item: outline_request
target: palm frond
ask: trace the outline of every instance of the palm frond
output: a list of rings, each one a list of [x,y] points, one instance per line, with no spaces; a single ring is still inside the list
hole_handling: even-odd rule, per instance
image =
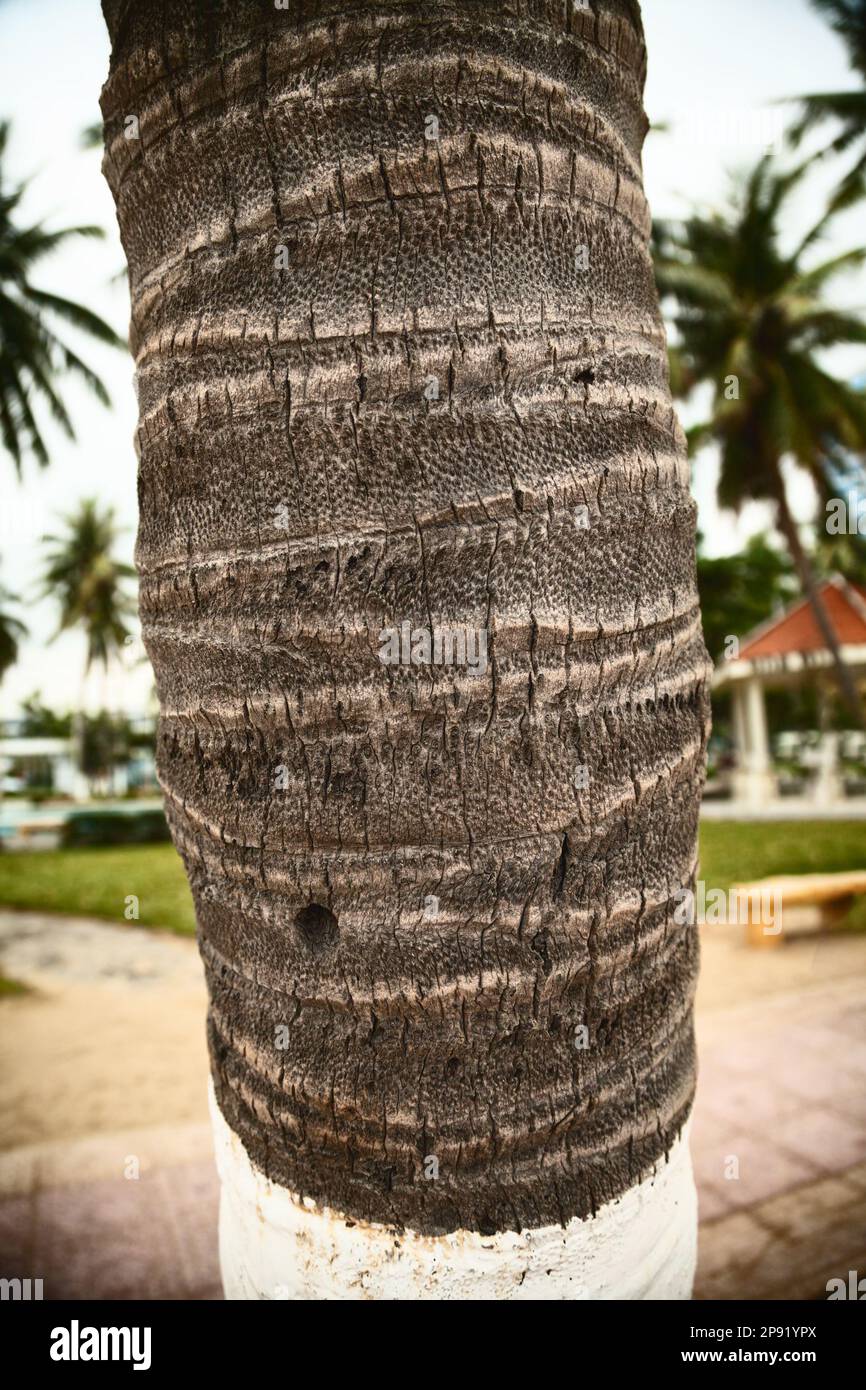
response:
[[[866,320],[851,306],[840,310],[825,301],[824,292],[837,276],[866,264],[866,248],[857,248],[820,260],[809,259],[816,242],[846,205],[845,195],[836,193],[818,221],[790,254],[782,248],[780,231],[787,200],[804,175],[803,163],[793,170],[781,170],[766,156],[741,180],[725,212],[694,212],[682,224],[662,223],[654,240],[659,288],[673,324],[675,347],[671,354],[671,380],[678,394],[686,397],[700,384],[712,387],[710,414],[688,436],[692,451],[713,440],[720,448],[719,504],[738,509],[748,500],[778,501],[780,460],[791,456],[817,481],[825,475],[828,459],[853,452],[866,458],[866,396],[832,375],[818,358],[825,348],[866,343]]]
[[[88,308],[63,297],[27,286],[23,292],[28,300],[64,319],[81,331],[87,333],[95,339],[115,347],[125,347],[124,340],[101,317]]]
[[[43,571],[41,594],[55,599],[60,613],[57,633],[77,627],[82,629],[87,639],[87,667],[97,660],[107,664],[111,655],[121,647],[129,633],[128,620],[133,616],[134,606],[126,583],[134,574],[133,567],[114,558],[113,553],[119,534],[112,508],[100,509],[95,499],[85,499],[75,512],[63,518],[65,531],[42,538],[47,548]]]
[[[11,187],[3,180],[3,160],[8,146],[9,124],[3,121],[0,125],[0,448],[10,456],[19,477],[26,454],[32,455],[41,467],[49,463],[48,451],[36,411],[43,404],[69,437],[74,437],[72,421],[61,394],[60,380],[70,373],[82,379],[104,405],[110,401],[101,377],[53,331],[52,320],[61,320],[93,340],[116,348],[124,345],[110,325],[88,307],[33,285],[30,277],[34,266],[73,237],[102,238],[103,229],[89,224],[50,230],[42,224],[20,225],[18,215],[24,184]]]

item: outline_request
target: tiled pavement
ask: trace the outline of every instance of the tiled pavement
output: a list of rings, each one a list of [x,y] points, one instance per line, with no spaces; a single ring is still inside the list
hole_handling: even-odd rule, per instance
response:
[[[866,1162],[866,999],[861,981],[838,981],[817,990],[765,1000],[758,1011],[753,1004],[712,1014],[698,1022],[700,1074],[693,1126],[693,1151],[701,1195],[701,1219],[709,1221],[760,1202],[775,1194]]]
[[[79,1141],[34,1146],[0,1156],[0,1248],[3,1252],[3,1273],[43,1279],[45,1299],[221,1299],[217,1253],[218,1184],[212,1158],[209,1126],[192,1125],[122,1132]],[[139,1164],[139,1177],[127,1176],[135,1171],[133,1160]]]
[[[700,1076],[692,1139],[702,1218],[696,1298],[824,1298],[827,1279],[854,1269],[866,1274],[866,1006],[862,972],[824,978],[821,965],[789,992],[751,998],[746,974],[743,979],[744,1004],[698,1009]],[[43,1277],[46,1297],[210,1299],[220,1297],[216,1234],[218,1195],[207,1126],[196,1124],[122,1131],[64,1143],[44,1143],[0,1154],[0,1244],[3,1272]],[[746,956],[730,970],[780,970],[770,959],[758,964]]]
[[[796,1187],[749,1208],[701,1226],[699,1269],[694,1296],[701,1299],[826,1300],[828,1279],[841,1276],[846,1282],[849,1269],[866,1273],[866,1164],[861,1164],[832,1177]]]
[[[698,1023],[700,1075],[693,1125],[692,1147],[700,1201],[701,1235],[697,1298],[826,1298],[826,1281],[853,1268],[866,1274],[866,999],[861,978],[842,980],[700,1016]]]

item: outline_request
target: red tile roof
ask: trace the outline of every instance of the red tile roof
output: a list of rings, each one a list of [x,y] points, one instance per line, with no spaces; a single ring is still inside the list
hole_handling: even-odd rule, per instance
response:
[[[826,646],[808,600],[801,600],[790,606],[785,612],[756,629],[744,639],[740,649],[740,658],[748,660],[765,657],[822,650]],[[821,584],[819,592],[840,645],[866,645],[866,589],[836,577]]]

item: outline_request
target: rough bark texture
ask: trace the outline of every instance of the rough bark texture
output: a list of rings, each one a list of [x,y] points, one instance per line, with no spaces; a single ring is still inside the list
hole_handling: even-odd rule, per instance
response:
[[[211,999],[209,1035],[218,1103],[255,1163],[275,1181],[345,1213],[431,1232],[520,1228],[567,1221],[632,1187],[678,1135],[692,1102],[695,928],[675,923],[673,894],[692,880],[707,723],[706,674],[694,575],[694,516],[681,433],[670,402],[640,173],[645,55],[638,11],[629,0],[412,3],[293,3],[287,12],[261,0],[105,0],[114,53],[103,100],[109,180],[129,261],[139,390],[141,613],[162,707],[158,761],[173,833],[193,886]],[[381,664],[380,631],[408,620],[416,628],[469,626],[489,632],[488,671]],[[140,139],[125,138],[126,116],[138,117]]]

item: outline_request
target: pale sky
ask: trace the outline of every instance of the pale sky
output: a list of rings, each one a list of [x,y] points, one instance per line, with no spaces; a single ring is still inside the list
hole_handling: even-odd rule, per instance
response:
[[[775,99],[805,91],[843,89],[854,85],[843,46],[806,0],[646,0],[643,7],[649,54],[647,109],[652,120],[672,123],[671,132],[650,134],[644,156],[646,190],[656,216],[677,216],[695,201],[717,206],[727,187],[726,170],[752,163],[778,121]],[[111,197],[102,177],[98,152],[81,150],[79,133],[98,118],[98,94],[107,72],[108,45],[98,0],[0,0],[0,114],[13,122],[7,178],[32,178],[22,210],[25,217],[57,226],[95,222],[107,229],[105,242],[75,241],[39,267],[38,286],[74,297],[105,316],[124,335],[129,301],[124,281],[110,283],[123,261]],[[50,601],[35,598],[40,564],[39,537],[55,528],[57,517],[87,495],[113,504],[124,527],[123,556],[131,560],[136,521],[135,459],[132,442],[136,411],[129,358],[81,341],[79,351],[104,377],[114,404],[109,412],[75,384],[63,388],[79,436],[73,444],[44,422],[53,463],[46,471],[27,461],[23,484],[16,484],[9,459],[0,457],[0,581],[20,596],[30,636],[0,689],[0,717],[15,714],[21,699],[38,689],[49,705],[60,710],[78,701],[84,653],[83,637],[70,633],[49,644],[57,619]],[[695,490],[708,552],[719,555],[737,549],[750,534],[767,528],[767,512],[760,506],[748,507],[738,521],[714,507],[715,465],[707,454],[696,465]],[[147,707],[152,681],[147,665],[139,663],[126,672],[92,678],[85,698],[92,708],[104,703],[137,713]],[[792,215],[792,239],[818,215],[823,195],[839,171],[838,164],[816,172]],[[819,253],[829,255],[857,244],[862,238],[863,208],[844,217]],[[842,303],[866,305],[866,274],[841,284]],[[866,369],[866,352],[837,357],[835,368],[853,376]],[[810,518],[812,505],[808,486],[797,486],[792,495],[803,519]]]

